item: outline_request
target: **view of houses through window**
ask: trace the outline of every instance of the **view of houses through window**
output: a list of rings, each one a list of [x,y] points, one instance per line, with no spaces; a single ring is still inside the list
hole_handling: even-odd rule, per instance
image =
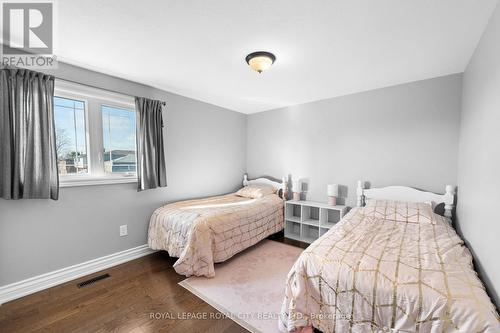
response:
[[[136,118],[135,110],[129,110],[106,106],[102,106],[103,139],[104,153],[103,151],[104,169],[106,173],[135,173],[136,171]]]
[[[87,144],[86,139],[86,127],[85,102],[66,98],[54,97],[54,108],[56,128],[56,148],[58,160],[58,166],[59,174],[63,175],[70,174],[84,174],[88,172]]]

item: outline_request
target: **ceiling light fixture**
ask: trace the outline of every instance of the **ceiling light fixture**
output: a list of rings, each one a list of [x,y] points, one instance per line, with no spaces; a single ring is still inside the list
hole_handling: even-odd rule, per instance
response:
[[[251,68],[256,71],[260,73],[270,68],[273,63],[274,63],[276,59],[275,55],[269,52],[263,51],[257,51],[259,52],[254,52],[247,55],[246,57],[246,61]]]

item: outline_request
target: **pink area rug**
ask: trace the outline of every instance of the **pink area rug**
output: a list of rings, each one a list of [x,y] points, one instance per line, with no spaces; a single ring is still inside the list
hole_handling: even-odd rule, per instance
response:
[[[303,249],[278,242],[269,240],[265,240],[246,250],[227,261],[215,266],[215,277],[211,279],[202,277],[190,277],[178,283],[226,315],[251,332],[260,332],[271,333],[278,332],[278,320],[285,287],[286,276]]]

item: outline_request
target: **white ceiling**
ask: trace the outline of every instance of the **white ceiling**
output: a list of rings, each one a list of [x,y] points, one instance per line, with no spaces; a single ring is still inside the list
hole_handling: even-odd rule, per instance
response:
[[[459,72],[464,71],[498,0],[302,0],[177,0],[159,1],[89,0],[58,0],[55,52],[62,61],[142,83],[245,113],[251,113]],[[246,54],[260,50],[272,51],[277,57],[275,65],[267,72],[259,74],[251,70],[244,61]]]

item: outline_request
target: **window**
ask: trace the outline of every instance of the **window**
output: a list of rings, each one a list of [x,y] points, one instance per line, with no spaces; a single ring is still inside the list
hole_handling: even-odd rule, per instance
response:
[[[56,133],[56,146],[61,187],[72,186],[133,182],[137,181],[136,170],[136,120],[135,103],[132,97],[56,79],[54,103],[54,110]]]
[[[136,116],[135,111],[108,106],[102,106],[103,140],[104,149],[103,153],[104,167],[106,173],[136,173],[136,168]]]
[[[85,102],[83,101],[58,97],[54,97],[54,108],[56,132],[56,149],[59,175],[76,174],[84,174],[88,173],[87,145],[86,138],[85,111]]]

